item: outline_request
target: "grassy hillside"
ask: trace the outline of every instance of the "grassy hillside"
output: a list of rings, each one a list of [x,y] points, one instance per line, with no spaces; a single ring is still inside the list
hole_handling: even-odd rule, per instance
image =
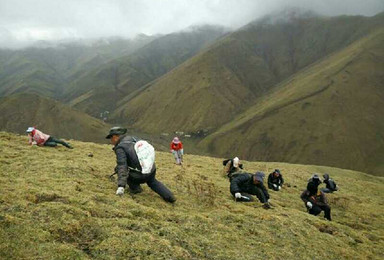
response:
[[[90,116],[82,112],[73,109],[57,101],[33,94],[22,93],[0,99],[0,130],[18,133],[24,133],[28,126],[35,126],[42,131],[55,137],[68,138],[74,138],[85,141],[92,141],[105,142],[104,135],[108,132],[109,126],[101,121]]]
[[[296,163],[301,163],[327,165],[358,170],[384,176],[384,91],[383,87],[384,71],[384,27],[345,49],[302,71],[280,84],[272,93],[257,100],[256,104],[245,112],[210,136],[200,144],[211,152],[222,156],[236,154],[244,158],[267,161],[284,161]]]
[[[259,170],[269,172],[278,166],[284,175],[287,185],[279,192],[271,192],[272,210],[263,210],[257,202],[247,204],[235,203],[229,194],[228,182],[222,175],[221,159],[186,155],[183,168],[177,167],[169,153],[157,152],[158,178],[173,190],[178,199],[174,206],[164,202],[146,186],[142,194],[131,196],[127,194],[120,198],[115,195],[116,184],[107,178],[114,168],[114,155],[109,146],[73,141],[75,150],[32,147],[25,145],[26,137],[0,132],[0,179],[2,186],[0,193],[0,258],[7,259],[174,259],[383,259],[384,207],[383,203],[384,179],[358,172],[318,166],[307,166],[278,163],[244,162],[245,169],[252,172]],[[312,172],[329,172],[340,186],[340,191],[328,196],[332,209],[333,221],[329,222],[306,213],[299,196]],[[93,157],[86,156],[92,151]]]
[[[204,51],[149,85],[140,94],[136,93],[133,97],[120,103],[118,109],[113,116],[116,121],[126,122],[139,129],[150,132],[195,131],[202,129],[212,130],[237,117],[239,112],[243,111],[260,98],[270,91],[274,86],[300,70],[334,52],[344,48],[350,44],[383,24],[384,18],[382,14],[371,18],[357,16],[351,17],[346,16],[329,18],[325,17],[307,17],[293,16],[281,21],[273,21],[267,18],[252,23],[220,40]]]
[[[51,45],[47,43],[41,43],[42,45],[19,50],[0,49],[0,96],[5,96],[21,92],[36,93],[44,96],[60,98],[64,87],[71,81],[82,76],[87,72],[109,61],[122,55],[128,55],[151,41],[155,37],[147,37],[143,36],[133,40],[117,39],[106,39],[91,43],[80,42],[66,43]]]
[[[159,37],[131,55],[122,56],[96,69],[73,81],[66,89],[65,93],[66,99],[70,105],[75,107],[92,115],[96,115],[102,111],[106,110],[111,111],[115,109],[118,101],[150,82],[166,73],[181,63],[193,56],[200,50],[208,45],[225,33],[222,27],[204,26],[187,31],[175,33]]]

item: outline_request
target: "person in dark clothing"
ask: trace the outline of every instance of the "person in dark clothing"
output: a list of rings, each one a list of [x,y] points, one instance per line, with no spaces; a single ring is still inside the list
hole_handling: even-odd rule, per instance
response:
[[[118,188],[116,192],[117,195],[123,195],[126,185],[128,184],[130,192],[134,194],[142,192],[141,184],[145,183],[154,191],[158,194],[166,201],[172,203],[176,201],[175,197],[167,187],[155,178],[156,172],[156,165],[153,163],[150,173],[142,173],[142,168],[135,150],[135,143],[141,140],[127,135],[126,136],[127,129],[120,127],[112,127],[110,130],[106,138],[111,139],[111,143],[115,146],[113,149],[116,155],[117,163],[115,170],[118,176]]]
[[[241,164],[239,159],[240,158],[236,157],[232,159],[227,159],[223,161],[224,168],[224,172],[230,180],[230,182],[234,174],[241,172],[241,171],[243,168],[243,164]]]
[[[324,181],[322,181],[326,184],[326,188],[321,188],[321,192],[322,191],[325,193],[333,193],[333,192],[338,190],[338,188],[336,184],[333,179],[331,179],[329,178],[329,174],[324,174],[323,177],[324,177]]]
[[[270,208],[269,199],[270,198],[267,190],[263,184],[264,173],[260,172],[255,173],[257,174],[244,173],[240,173],[234,176],[230,184],[230,190],[231,194],[235,197],[236,201],[240,201],[245,202],[253,201],[252,195],[256,195],[260,202],[264,204],[264,208]]]
[[[308,183],[312,182],[313,183],[316,185],[317,188],[322,182],[320,179],[319,175],[317,174],[313,174],[312,176],[308,181]]]
[[[307,189],[301,194],[301,198],[305,204],[306,207],[309,213],[316,216],[320,214],[322,210],[323,212],[324,210],[324,217],[330,221],[331,221],[331,209],[328,203],[324,193],[322,191],[318,191],[318,186],[317,184],[313,182],[309,182],[307,185]]]
[[[268,177],[268,187],[269,189],[273,189],[275,191],[279,191],[281,188],[284,182],[284,180],[281,174],[279,169],[275,169],[274,172],[270,173]]]

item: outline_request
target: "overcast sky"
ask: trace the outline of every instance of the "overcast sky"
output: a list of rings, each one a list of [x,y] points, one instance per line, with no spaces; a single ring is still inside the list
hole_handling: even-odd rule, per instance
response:
[[[233,28],[237,28],[257,18],[288,6],[294,6],[312,10],[324,15],[357,14],[371,16],[384,10],[384,0],[0,0],[0,47],[6,47],[19,46],[39,40],[59,40],[75,38],[93,38],[115,36],[132,37],[140,33],[151,35],[159,33],[164,34],[180,30],[192,25],[205,24],[215,24]]]

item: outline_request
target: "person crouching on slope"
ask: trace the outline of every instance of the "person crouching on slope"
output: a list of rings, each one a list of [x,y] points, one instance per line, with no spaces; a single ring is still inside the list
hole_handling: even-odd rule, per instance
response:
[[[236,173],[241,172],[241,171],[243,168],[243,164],[240,163],[240,161],[238,157],[236,157],[232,159],[227,159],[223,161],[224,169],[224,175],[225,173],[231,182],[232,176]]]
[[[264,204],[263,207],[267,209],[270,208],[269,199],[270,198],[267,190],[263,184],[264,172],[256,172],[256,174],[240,173],[234,176],[231,181],[230,186],[230,190],[231,194],[235,197],[236,201],[248,202],[253,201],[252,195],[256,195],[260,202]]]
[[[34,127],[27,127],[29,128],[25,131],[28,133],[29,143],[31,145],[46,146],[51,147],[55,147],[59,144],[61,144],[66,147],[70,149],[74,148],[68,143],[62,140],[56,138],[52,136],[45,134]]]
[[[325,193],[333,193],[333,192],[338,190],[338,188],[336,184],[333,179],[329,178],[329,174],[324,174],[323,177],[324,177],[324,181],[322,181],[326,184],[326,188],[321,188],[321,192],[322,191]]]
[[[268,177],[268,187],[269,189],[273,189],[275,191],[279,191],[281,188],[284,182],[284,180],[281,174],[279,169],[275,169],[274,172],[270,173]]]
[[[167,187],[155,178],[156,172],[156,165],[153,163],[150,173],[142,173],[143,170],[140,164],[135,148],[135,143],[141,140],[127,135],[126,136],[127,129],[120,127],[112,127],[106,137],[114,146],[113,150],[115,152],[117,163],[115,170],[118,176],[118,187],[115,195],[123,195],[126,185],[128,184],[130,192],[134,194],[142,192],[141,184],[145,183],[154,191],[158,194],[166,201],[172,203],[176,201],[175,197]]]
[[[331,209],[328,204],[327,200],[324,193],[323,192],[318,190],[318,185],[316,182],[310,181],[307,185],[307,189],[301,194],[301,198],[305,204],[309,214],[315,215],[315,216],[319,215],[323,210],[324,212],[324,217],[330,221],[331,221]]]
[[[170,145],[170,150],[173,154],[175,158],[176,162],[177,165],[181,165],[183,161],[183,145],[181,141],[180,141],[178,137],[174,137]]]

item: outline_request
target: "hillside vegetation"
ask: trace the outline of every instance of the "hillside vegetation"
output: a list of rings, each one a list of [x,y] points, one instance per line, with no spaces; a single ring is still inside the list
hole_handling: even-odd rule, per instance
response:
[[[204,140],[199,144],[214,154],[218,154],[222,156],[236,154],[244,158],[255,160],[278,161],[336,166],[343,168],[355,169],[377,175],[384,176],[384,108],[384,90],[383,86],[384,72],[384,27],[339,52],[334,54],[293,76],[278,86],[274,91],[260,99],[248,110]]]
[[[112,111],[116,108],[117,102],[159,77],[163,75],[191,57],[223,35],[225,31],[222,27],[208,26],[202,26],[186,31],[175,33],[159,37],[130,55],[123,56],[95,69],[71,82],[66,89],[64,95],[69,104],[92,115],[96,115],[105,110]]]
[[[132,40],[117,39],[106,39],[95,42],[82,42],[64,43],[52,45],[43,42],[35,46],[19,50],[0,49],[0,96],[4,96],[22,92],[33,93],[49,97],[60,98],[65,87],[73,80],[80,77],[84,74],[109,61],[118,57],[132,53],[155,38],[142,36]]]
[[[246,170],[252,172],[259,170],[270,172],[276,167],[282,171],[287,185],[279,192],[270,192],[273,209],[263,210],[258,203],[236,203],[229,194],[228,181],[222,174],[221,159],[186,155],[183,167],[174,166],[171,154],[157,152],[158,178],[173,190],[178,199],[175,205],[168,204],[146,186],[142,194],[115,196],[116,184],[109,179],[114,167],[115,159],[110,145],[101,145],[71,141],[76,149],[31,147],[26,145],[26,137],[0,132],[0,180],[2,184],[0,191],[0,258],[5,259],[207,259],[383,259],[384,207],[383,202],[384,178],[370,176],[363,173],[326,167],[243,161]],[[299,196],[308,178],[315,172],[321,173],[328,172],[340,186],[340,191],[328,196],[332,209],[333,221],[329,222],[306,213],[304,206]]]
[[[225,37],[157,80],[134,97],[120,102],[118,108],[112,116],[115,121],[124,122],[138,129],[153,133],[179,131],[189,132],[204,129],[212,131],[230,121],[237,118],[239,113],[247,109],[269,92],[279,83],[315,62],[326,57],[332,53],[341,50],[353,42],[370,33],[383,24],[384,16],[380,15],[370,18],[355,16],[329,17],[303,17],[294,15],[281,22],[273,22],[266,18],[256,21]],[[370,69],[362,67],[361,74],[369,75]],[[380,59],[373,62],[381,63]]]
[[[105,142],[105,135],[110,127],[109,125],[84,113],[73,109],[66,105],[54,100],[34,94],[21,93],[1,98],[0,99],[0,130],[18,133],[24,133],[29,126],[35,126],[42,131],[59,138],[73,138],[85,141],[101,142]]]

